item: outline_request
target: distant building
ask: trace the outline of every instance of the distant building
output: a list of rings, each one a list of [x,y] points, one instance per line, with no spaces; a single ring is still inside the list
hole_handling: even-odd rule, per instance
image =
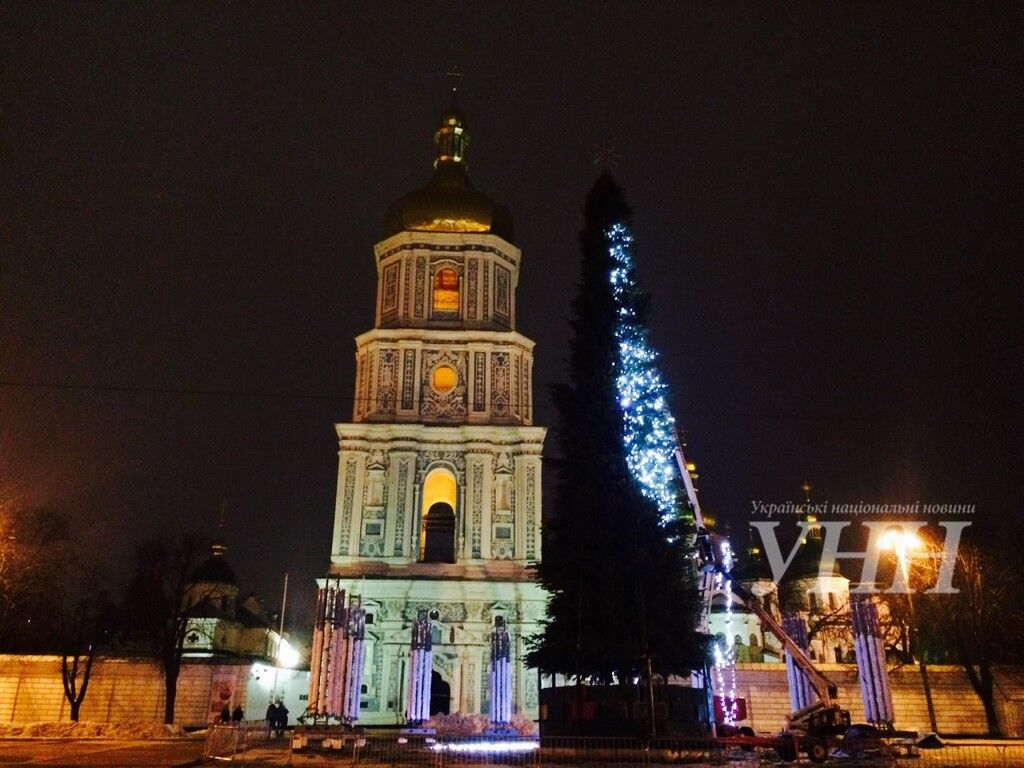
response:
[[[240,591],[235,575],[226,558],[227,546],[218,539],[212,544],[210,557],[191,573],[184,600],[190,615],[184,639],[184,655],[189,657],[210,656],[228,656],[273,662],[282,648],[282,639],[275,628],[273,619],[255,596],[251,593],[240,599]]]
[[[811,519],[812,525],[781,582],[775,583],[763,553],[756,547],[751,547],[744,556],[739,557],[733,572],[734,578],[754,594],[761,597],[762,602],[777,619],[791,615],[801,616],[807,623],[809,636],[809,656],[813,660],[825,663],[854,662],[852,627],[850,616],[850,581],[835,567],[832,573],[824,575],[819,574],[822,545],[820,529]],[[728,598],[721,592],[714,596],[709,622],[712,635],[725,639],[727,618],[730,624],[738,662],[777,662],[782,660],[782,644],[768,631],[763,629],[757,616],[747,610],[738,599],[732,597],[731,618],[726,610]]]

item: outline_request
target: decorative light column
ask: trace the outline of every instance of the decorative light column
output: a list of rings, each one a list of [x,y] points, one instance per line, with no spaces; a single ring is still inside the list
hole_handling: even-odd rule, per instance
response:
[[[361,598],[355,596],[351,598],[348,614],[347,632],[348,636],[346,665],[347,673],[345,687],[344,705],[341,720],[347,724],[352,724],[360,718],[361,691],[365,659],[365,609],[361,609]]]
[[[348,670],[346,655],[348,643],[347,620],[347,611],[345,607],[345,591],[329,581],[318,593],[311,658],[310,680],[307,713],[315,718],[340,717],[345,681]]]
[[[803,672],[797,665],[790,654],[786,651],[785,655],[791,711],[796,712],[815,703],[816,695],[807,678]],[[806,621],[802,617],[793,615],[783,618],[782,625],[784,630],[805,653],[809,647]]]
[[[891,728],[894,717],[892,697],[885,660],[884,646],[879,625],[877,605],[861,596],[853,596],[851,607],[855,650],[859,680],[866,718],[871,723]]]
[[[506,728],[511,721],[512,713],[512,685],[510,644],[510,637],[503,617],[497,616],[491,637],[490,688],[491,693],[489,714],[492,727],[497,730]]]
[[[420,610],[412,626],[410,652],[408,710],[408,725],[418,726],[430,718],[431,681],[432,669],[432,649],[431,626],[427,611]]]

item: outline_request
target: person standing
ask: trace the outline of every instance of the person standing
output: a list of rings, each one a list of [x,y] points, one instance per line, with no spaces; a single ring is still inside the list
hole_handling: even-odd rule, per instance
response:
[[[232,713],[232,718],[233,723],[238,724],[243,720],[244,714],[244,710],[240,705],[236,705]]]
[[[281,699],[278,699],[276,706],[275,726],[277,735],[282,737],[287,726],[289,712]]]
[[[272,736],[276,725],[276,708],[275,703],[271,700],[268,704],[265,716],[268,728],[268,735]]]

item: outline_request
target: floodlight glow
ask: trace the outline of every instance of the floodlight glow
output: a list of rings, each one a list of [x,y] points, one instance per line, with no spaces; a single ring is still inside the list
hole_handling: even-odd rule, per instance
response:
[[[301,656],[298,650],[293,647],[286,639],[282,638],[279,643],[277,658],[278,666],[291,668],[299,664],[301,660]]]
[[[888,550],[893,550],[899,553],[904,552],[918,550],[923,547],[923,542],[916,532],[910,531],[905,531],[899,527],[888,528],[883,535],[881,541],[881,548]]]

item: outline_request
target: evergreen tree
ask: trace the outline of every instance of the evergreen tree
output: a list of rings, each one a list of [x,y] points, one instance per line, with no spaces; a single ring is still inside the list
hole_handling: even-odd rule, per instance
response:
[[[674,474],[654,452],[667,450],[663,457],[672,460],[671,449],[664,444],[665,430],[672,427],[653,351],[646,346],[646,299],[638,290],[632,265],[629,232],[631,213],[616,182],[603,173],[587,196],[581,237],[581,278],[573,309],[569,384],[554,386],[553,394],[558,413],[560,458],[556,465],[557,481],[552,518],[545,525],[544,560],[539,566],[540,583],[552,594],[542,635],[535,641],[528,662],[542,670],[610,682],[614,673],[620,680],[644,675],[648,655],[655,674],[684,674],[703,665],[703,639],[695,633],[699,597],[690,580],[684,534],[685,517],[675,513],[678,498]]]

